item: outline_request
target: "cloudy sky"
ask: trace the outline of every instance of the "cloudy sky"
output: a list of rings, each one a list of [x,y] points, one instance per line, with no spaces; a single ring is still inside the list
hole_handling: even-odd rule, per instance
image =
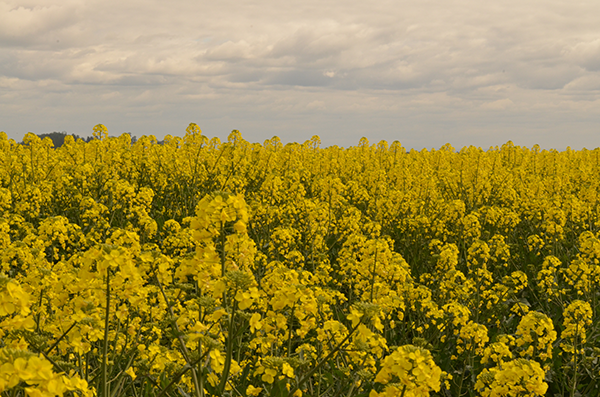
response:
[[[470,0],[360,0],[215,1],[169,0],[0,0],[0,129],[18,141],[29,131],[36,133],[62,131],[88,136],[95,124],[104,123],[112,135],[183,135],[188,124],[195,121],[207,136],[225,138],[232,129],[239,129],[246,140],[259,143],[276,135],[284,142],[302,142],[317,134],[324,145],[353,146],[364,136],[371,142],[399,140],[406,148],[438,148],[448,142],[457,148],[470,144],[486,149],[512,140],[515,144],[559,149],[600,147],[600,0],[514,0],[492,1]]]

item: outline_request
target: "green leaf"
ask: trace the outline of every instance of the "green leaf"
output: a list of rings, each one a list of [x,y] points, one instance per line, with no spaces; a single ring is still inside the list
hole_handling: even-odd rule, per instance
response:
[[[287,381],[286,379],[282,379],[273,383],[273,387],[272,387],[270,396],[273,397],[288,397],[289,393],[289,392],[286,387]]]

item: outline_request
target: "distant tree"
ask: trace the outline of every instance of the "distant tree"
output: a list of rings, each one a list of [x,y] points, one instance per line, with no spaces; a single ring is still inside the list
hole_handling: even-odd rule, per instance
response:
[[[76,140],[82,138],[78,135],[72,134],[67,134],[67,132],[65,131],[59,132],[55,131],[53,132],[42,134],[35,134],[41,139],[48,138],[52,139],[52,143],[53,143],[55,148],[61,147],[65,142],[65,138],[69,135],[71,135]]]
[[[39,134],[35,134],[41,139],[46,137],[50,138],[53,142],[55,148],[61,147],[64,143],[65,137],[70,135],[76,140],[81,139],[87,143],[97,138],[93,136],[82,137],[76,134],[69,134],[65,131],[60,132],[55,132]],[[133,145],[137,140],[137,136],[132,136],[131,140]],[[163,144],[163,140],[158,143]],[[131,133],[127,133],[130,135],[131,137]],[[20,142],[21,144],[24,142]]]
[[[137,142],[137,136],[131,134],[131,132],[124,132],[124,133],[129,135],[131,139],[131,143],[133,144]]]
[[[62,131],[64,132],[54,132],[50,133],[38,134],[36,135],[41,139],[43,139],[47,137],[51,139],[54,145],[54,147],[61,147],[64,142],[65,137],[67,136],[66,132]]]
[[[64,143],[65,137],[69,135],[72,136],[75,140],[82,139],[88,143],[94,137],[89,137],[83,138],[78,135],[74,134],[68,134],[64,131],[60,132],[55,132],[39,134],[36,135],[41,139],[46,137],[50,138],[53,142],[55,148],[61,147]]]

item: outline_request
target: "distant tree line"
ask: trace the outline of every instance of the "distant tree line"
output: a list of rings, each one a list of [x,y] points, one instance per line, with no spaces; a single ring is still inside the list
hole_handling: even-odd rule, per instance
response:
[[[39,134],[35,134],[41,139],[45,138],[47,137],[51,139],[53,143],[55,148],[57,148],[63,145],[64,141],[67,136],[72,136],[76,140],[81,139],[87,143],[96,138],[92,136],[82,137],[76,134],[69,134],[64,131],[60,132],[55,132]],[[132,139],[132,143],[137,142],[137,137],[133,136]]]
[[[62,146],[66,137],[70,135],[76,140],[81,139],[87,142],[91,141],[94,137],[81,137],[75,134],[68,134],[64,131],[62,132],[55,132],[39,134],[35,134],[41,139],[48,137],[52,140],[55,148]]]

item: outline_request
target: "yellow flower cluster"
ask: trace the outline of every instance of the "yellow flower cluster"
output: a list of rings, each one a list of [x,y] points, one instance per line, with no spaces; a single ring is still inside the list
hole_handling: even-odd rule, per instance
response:
[[[440,380],[442,373],[441,369],[435,364],[428,350],[411,345],[406,345],[398,348],[389,355],[383,361],[382,368],[375,378],[375,382],[386,385],[383,391],[378,393],[374,390],[368,395],[371,397],[391,397],[400,395],[409,397],[416,396],[427,396],[431,391],[440,391]]]
[[[29,353],[18,350],[4,348],[0,350],[0,393],[12,389],[21,383],[28,384],[24,389],[28,396],[36,397],[55,396],[63,396],[65,392],[77,390],[87,396],[92,396],[92,394],[88,389],[88,385],[86,381],[81,379],[76,375],[70,377],[55,373],[52,365],[48,360]]]
[[[111,138],[103,125],[94,126],[94,139],[87,143],[67,137],[63,146],[53,149],[51,141],[28,133],[21,144],[0,135],[0,397],[33,395],[164,396],[203,396],[476,395],[494,396],[595,395],[600,381],[600,342],[598,300],[600,276],[600,149],[557,152],[506,144],[486,151],[470,146],[457,151],[448,144],[438,150],[407,151],[399,142],[370,144],[364,137],[355,148],[320,147],[320,138],[284,145],[276,137],[261,144],[246,142],[236,130],[224,141],[206,138],[193,122],[181,138],[145,136],[134,142],[128,134]]]
[[[500,365],[489,370],[485,369],[478,377],[475,387],[482,397],[535,397],[545,395],[549,385],[544,380],[545,376],[544,371],[538,362],[520,358],[514,360],[503,362]]]
[[[563,330],[561,336],[563,343],[561,343],[561,347],[564,351],[572,353],[577,352],[578,348],[577,346],[581,346],[585,344],[587,339],[586,328],[592,324],[592,310],[590,304],[580,300],[576,300],[571,302],[564,312]]]
[[[557,336],[554,326],[550,318],[543,313],[531,311],[522,318],[517,327],[515,344],[519,350],[519,354],[523,357],[530,358],[538,357],[541,362],[552,358],[553,344]]]

